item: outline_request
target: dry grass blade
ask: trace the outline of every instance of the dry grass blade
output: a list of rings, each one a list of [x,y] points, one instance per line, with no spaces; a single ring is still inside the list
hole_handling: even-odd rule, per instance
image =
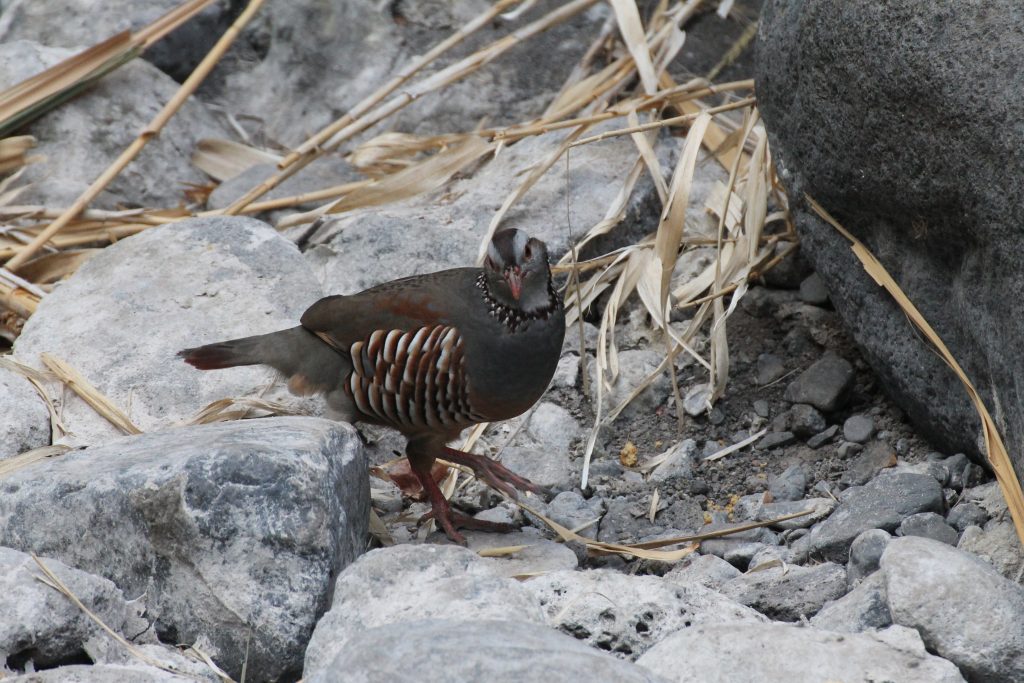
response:
[[[248,6],[222,36],[174,95],[133,142],[90,186],[69,208],[8,262],[7,267],[14,271],[30,258],[90,203],[138,154],[151,138],[155,137],[205,78],[240,32],[242,28],[254,15],[265,0],[250,0]]]
[[[263,164],[276,164],[282,159],[279,155],[235,141],[218,139],[203,139],[198,142],[197,147],[191,158],[192,164],[213,178],[221,182],[230,179],[256,165]]]
[[[309,212],[288,217],[277,226],[281,228],[309,222],[324,214],[335,214],[399,201],[438,189],[451,179],[451,177],[494,149],[494,145],[474,136],[468,136],[462,142],[434,155],[426,160],[399,172],[383,178],[349,193],[333,203]]]
[[[644,544],[628,545],[602,542],[582,536],[563,526],[534,509],[518,501],[514,501],[520,508],[539,518],[556,533],[563,542],[576,542],[585,546],[588,550],[600,554],[617,554],[628,558],[632,557],[656,561],[669,562],[676,562],[693,553],[698,548],[696,544],[672,551],[665,551],[653,550],[643,547]]]
[[[527,545],[514,545],[512,546],[508,546],[489,548],[478,550],[477,553],[480,557],[489,558],[502,557],[515,554],[531,546]]]
[[[623,39],[632,57],[645,91],[650,95],[658,90],[658,78],[656,74],[637,5],[634,0],[610,0]]]
[[[61,419],[55,403],[46,388],[47,383],[56,379],[52,374],[37,370],[9,356],[0,355],[0,368],[5,368],[24,377],[33,387],[46,406],[50,417],[52,441],[56,443],[60,439],[64,437],[68,432]]]
[[[189,0],[136,33],[122,32],[87,49],[0,93],[0,137],[19,128],[35,118],[77,94],[97,80],[140,54],[149,46],[200,12],[215,0]]]
[[[71,447],[63,445],[51,445],[30,450],[9,458],[0,461],[0,479],[4,479],[19,470],[46,459],[60,456],[71,450]]]
[[[242,419],[252,416],[252,411],[258,411],[264,415],[272,415],[283,416],[296,415],[300,413],[279,402],[247,397],[237,397],[220,399],[209,404],[184,423],[188,425],[197,425]]]
[[[446,148],[463,140],[463,136],[455,135],[421,136],[404,133],[389,132],[377,136],[360,145],[347,156],[347,160],[360,172],[373,178],[380,178],[405,169],[417,163],[416,158],[420,154]]]
[[[46,254],[36,258],[24,264],[19,271],[25,279],[38,284],[51,284],[71,275],[84,263],[102,251],[99,247],[90,249],[84,249],[63,251]]]
[[[819,204],[812,198],[804,195],[810,206],[818,215],[851,242],[853,251],[871,277],[890,294],[911,321],[926,337],[962,382],[981,420],[987,456],[994,472],[1000,489],[1010,512],[1019,541],[1024,545],[1024,493],[996,424],[972,382],[940,337],[883,266],[865,245],[844,228]]]
[[[6,280],[0,276],[0,306],[4,307],[20,317],[27,319],[34,313],[39,303],[40,298],[21,287]]]
[[[0,93],[0,136],[10,133],[77,94],[103,76],[141,53],[141,47],[132,42],[130,32],[124,31],[93,46]]]
[[[36,576],[36,579],[56,590],[65,596],[79,609],[133,656],[148,665],[170,673],[200,681],[207,679],[184,672],[165,665],[150,657],[111,628],[81,601],[45,564],[34,552],[30,554],[43,573],[43,577]]]
[[[282,161],[283,169],[246,193],[223,212],[229,215],[237,215],[256,199],[268,192],[322,154],[337,148],[341,144],[399,111],[421,97],[458,81],[494,60],[522,41],[578,14],[594,4],[598,0],[574,0],[542,18],[414,84],[408,86],[390,100],[374,109],[387,94],[362,102],[357,108],[363,108],[358,116],[347,115],[330,126],[305,144],[301,155],[295,153]],[[323,136],[328,129],[332,131],[328,137]]]
[[[0,139],[0,173],[8,173],[25,165],[31,160],[25,154],[36,145],[36,139],[28,134]],[[0,200],[0,205],[7,203]]]
[[[702,109],[682,115],[652,122],[633,127],[605,132],[595,136],[576,141],[572,146],[577,146],[601,141],[609,138],[689,123],[705,115],[711,115],[746,108],[756,102],[756,98],[749,97],[737,101],[715,107]]]
[[[281,162],[281,168],[285,168],[293,164],[302,156],[312,153],[326,141],[349,124],[369,111],[417,73],[445,53],[488,24],[500,14],[513,5],[519,4],[522,0],[500,0],[420,57],[415,59],[386,84],[357,104],[342,117],[320,131],[301,145]]]
[[[813,514],[818,511],[812,508],[762,521],[743,524],[728,528],[705,533],[639,543],[628,547],[644,549],[650,549],[685,543],[690,543],[724,537],[754,529],[772,525]]]
[[[124,433],[129,435],[142,433],[122,411],[100,392],[83,376],[66,362],[47,353],[43,353],[39,355],[43,362],[59,380],[65,384],[99,414]]]
[[[768,429],[766,428],[736,443],[722,449],[704,458],[705,461],[716,461],[755,442],[767,433]]]

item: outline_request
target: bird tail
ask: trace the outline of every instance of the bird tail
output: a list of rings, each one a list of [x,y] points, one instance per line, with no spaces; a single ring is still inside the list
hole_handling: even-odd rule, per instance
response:
[[[177,355],[187,363],[200,370],[210,370],[261,364],[270,366],[288,378],[289,390],[300,395],[329,392],[337,388],[343,379],[351,370],[351,363],[346,355],[330,346],[304,327],[299,326],[268,334],[241,338],[182,350]]]

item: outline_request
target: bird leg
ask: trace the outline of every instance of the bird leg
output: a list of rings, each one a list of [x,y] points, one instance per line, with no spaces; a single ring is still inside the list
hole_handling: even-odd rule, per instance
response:
[[[529,491],[539,494],[543,493],[541,488],[527,479],[517,475],[499,463],[485,456],[470,453],[447,447],[443,447],[444,458],[452,462],[472,469],[476,476],[493,488],[506,494],[513,499],[517,498],[516,490]]]
[[[512,525],[477,519],[460,511],[453,509],[431,474],[434,458],[409,454],[410,467],[426,493],[432,509],[421,517],[421,521],[432,518],[440,525],[449,539],[460,545],[467,545],[464,536],[457,531],[457,527],[503,533],[515,530]]]

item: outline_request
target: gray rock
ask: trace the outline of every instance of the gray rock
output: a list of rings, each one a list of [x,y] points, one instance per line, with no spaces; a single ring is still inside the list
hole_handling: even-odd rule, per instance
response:
[[[865,484],[884,469],[897,465],[897,458],[893,449],[884,441],[876,440],[868,444],[861,453],[852,460],[840,478],[840,483],[846,486],[859,486]]]
[[[767,549],[773,547],[766,544],[757,542],[741,542],[731,543],[727,541],[722,541],[719,545],[717,552],[720,552],[723,559],[738,568],[746,571],[754,567],[754,558],[763,555]]]
[[[892,617],[888,606],[885,588],[885,579],[882,573],[875,573],[868,577],[847,594],[825,605],[810,621],[812,626],[820,629],[846,633],[854,633],[885,628],[892,625]]]
[[[959,541],[959,548],[973,553],[992,564],[1001,574],[1019,583],[1024,577],[1024,552],[1010,519],[992,519],[982,527],[967,527]]]
[[[964,453],[959,453],[940,461],[950,473],[948,485],[960,492],[965,487],[965,482],[969,477],[969,469],[978,467],[971,464]]]
[[[813,364],[788,385],[784,396],[786,400],[792,403],[807,403],[824,412],[831,412],[843,406],[854,383],[854,370],[849,362],[829,352]]]
[[[604,392],[605,406],[610,410],[619,406],[641,382],[657,368],[663,359],[662,351],[631,349],[619,353],[619,374],[609,391]],[[651,413],[668,398],[670,391],[670,381],[665,373],[661,373],[656,380],[634,399],[620,415],[620,419]],[[592,397],[596,399],[596,364],[590,364],[587,369],[591,372],[591,387]]]
[[[520,583],[496,574],[493,567],[472,551],[453,545],[400,545],[368,552],[338,576],[330,609],[318,623],[306,651],[304,677],[308,679],[331,669],[331,663],[338,654],[353,649],[348,643],[367,629],[419,619],[447,618],[470,621],[500,618],[542,624],[545,620],[536,596]]]
[[[811,449],[817,449],[833,440],[839,430],[839,425],[831,425],[831,426],[808,439],[807,444]]]
[[[728,562],[714,555],[698,555],[694,554],[683,560],[663,576],[664,580],[677,585],[700,585],[713,590],[719,590],[723,584],[741,574],[740,570]]]
[[[1024,55],[1019,50],[1020,4],[1012,0],[958,4],[954,12],[948,6],[911,0],[864,4],[831,0],[806,4],[775,0],[766,4],[761,19],[757,90],[780,174],[795,197],[814,196],[876,255],[948,346],[976,386],[984,387],[988,404],[1003,406],[1004,435],[1018,471],[1024,470],[1024,414],[1016,397],[1024,369],[1019,357],[1022,322],[1020,225],[1024,222],[1024,206],[1011,200],[1024,169],[1020,129],[1009,130],[1002,144],[987,150],[990,134],[1021,109],[1021,89],[1002,87],[1024,70]],[[803,205],[794,208],[795,225],[805,252],[834,294],[833,303],[886,389],[930,442],[949,452],[963,451],[980,460],[978,418],[959,380],[864,269],[846,240]],[[968,122],[954,131],[943,124],[950,119]],[[992,98],[977,99],[976,92],[993,92]],[[978,329],[994,330],[979,338]]]
[[[654,576],[633,576],[612,570],[592,570],[579,572],[565,571],[551,573],[529,580],[525,584],[539,599],[547,615],[548,624],[596,647],[634,660],[670,633],[698,624],[718,623],[759,622],[765,620],[755,612],[714,591],[697,584],[680,585]]]
[[[581,672],[587,672],[590,679],[600,683],[666,683],[663,679],[638,666],[599,651],[545,626],[518,621],[433,619],[395,623],[356,632],[349,642],[349,646],[304,679],[310,683],[333,683],[340,681],[375,683],[415,683],[423,680],[425,672],[437,683],[463,683],[467,681],[549,681],[553,683],[568,683],[578,681]]]
[[[468,548],[475,552],[512,546],[525,546],[513,554],[505,554],[495,557],[485,557],[484,561],[495,575],[520,579],[544,573],[562,570],[575,570],[579,564],[578,556],[568,544],[549,540],[544,538],[540,529],[528,527],[521,530],[503,534],[475,531],[469,531],[465,533]]]
[[[972,681],[1018,681],[1024,679],[1024,622],[1019,618],[1024,611],[1024,588],[1002,576],[984,561],[932,539],[908,537],[892,540],[883,555],[881,565],[885,575],[888,601],[894,622],[918,630],[929,650],[952,661]]]
[[[571,442],[579,436],[580,430],[579,424],[565,408],[548,401],[542,401],[532,410],[526,428],[526,433],[534,442],[543,447],[548,455],[553,455],[559,453],[566,453]]]
[[[607,510],[601,521],[597,536],[598,540],[605,542],[635,542],[642,539],[650,539],[667,531],[677,535],[694,532],[703,526],[703,516],[697,503],[683,494],[676,494],[680,497],[664,511],[664,516],[660,513],[653,524],[648,519],[649,505],[644,505],[624,496],[619,496],[607,501]],[[681,501],[681,505],[674,507],[675,503]]]
[[[768,402],[762,399],[754,401],[752,405],[754,411],[757,416],[766,419],[770,416],[770,408]]]
[[[49,412],[44,402],[28,380],[12,371],[0,367],[0,460],[36,448],[49,445],[51,436]]]
[[[161,674],[172,677],[168,680],[182,680],[175,675],[155,668],[159,665],[171,669],[189,680],[209,681],[213,683],[222,683],[223,679],[205,662],[201,661],[194,653],[187,655],[176,647],[155,642],[139,642],[143,638],[135,638],[134,647],[137,652],[141,652],[154,675]],[[85,645],[84,651],[98,671],[105,671],[107,667],[129,667],[144,664],[136,655],[105,634],[96,636]],[[197,644],[199,649],[205,651],[205,640]],[[124,678],[113,680],[135,680],[126,674]],[[58,671],[63,671],[69,667],[61,667]]]
[[[968,526],[982,526],[988,521],[989,515],[977,505],[971,502],[961,502],[953,506],[946,518],[947,523],[959,532],[963,532]]]
[[[881,557],[892,537],[889,533],[881,529],[870,529],[859,534],[854,540],[850,547],[850,553],[847,568],[849,586],[854,586],[864,579],[878,570]]]
[[[266,125],[268,135],[290,146],[335,119],[400,72],[417,55],[423,54],[486,8],[482,3],[469,2],[426,7],[413,2],[390,9],[371,4],[325,5],[303,11],[296,7],[270,5],[255,17],[232,52],[231,70],[214,94],[236,113],[256,117]],[[399,129],[430,133],[448,133],[471,130],[483,119],[491,117],[490,124],[503,125],[532,119],[540,115],[585,51],[606,13],[593,9],[556,26],[520,45],[455,85],[421,98],[390,124]],[[550,12],[556,6],[546,1],[515,21],[493,20],[461,46],[431,65],[429,71],[446,67],[458,59]],[[325,72],[332,77],[315,102],[299,104],[316,84],[323,85]],[[296,35],[306,36],[306,40],[294,41]]]
[[[104,35],[111,35],[124,30],[137,31],[179,5],[175,0],[151,0],[143,4],[125,0],[111,0],[98,6],[86,0],[55,0],[51,2],[20,4],[11,10],[13,20],[5,37],[9,40],[21,39],[34,41],[53,47],[78,48],[88,42],[86,38],[98,26],[104,27]],[[227,4],[215,3],[203,10],[185,25],[177,29],[145,51],[142,56],[179,82],[184,80],[206,53],[227,26],[231,18]]]
[[[160,637],[176,644],[207,638],[218,665],[237,676],[245,662],[268,679],[297,674],[318,614],[326,607],[332,577],[365,549],[369,503],[366,463],[352,427],[313,418],[270,418],[206,425],[128,437],[30,465],[6,477],[0,485],[0,543],[50,556],[110,580],[129,596],[146,595],[148,612]]]
[[[751,558],[765,546],[778,545],[778,535],[764,527],[735,533],[725,537],[709,539],[701,543],[701,552],[718,556],[729,561],[742,570],[746,569]],[[706,525],[701,529],[702,534],[726,528],[730,528],[736,525],[717,523]]]
[[[808,537],[810,550],[828,560],[845,563],[848,559],[850,543],[863,531],[878,528],[893,532],[906,516],[919,512],[941,512],[943,505],[942,490],[934,479],[928,475],[905,473],[883,473],[863,487],[852,487],[846,490],[836,511],[828,518],[814,527]]]
[[[1008,513],[1008,508],[996,481],[991,481],[987,483],[968,488],[963,491],[962,500],[976,504],[991,517],[1005,517]]]
[[[14,345],[16,358],[41,368],[39,354],[47,351],[72,365],[129,416],[142,431],[170,426],[220,398],[257,394],[276,378],[271,369],[253,366],[208,372],[196,371],[174,355],[183,348],[221,340],[270,332],[294,326],[307,306],[319,298],[320,289],[296,248],[265,224],[247,218],[196,218],[143,232],[104,249],[44,299]],[[99,443],[120,433],[81,399],[69,396],[62,409],[63,422],[83,443]],[[283,399],[295,408],[304,404],[285,396],[283,391],[262,396]]]
[[[956,547],[959,535],[956,530],[946,523],[942,516],[933,512],[926,512],[912,515],[903,520],[897,530],[897,536],[916,536],[930,538]]]
[[[578,534],[590,538],[596,537],[600,521],[605,511],[605,501],[597,496],[585,500],[577,491],[563,491],[556,495],[545,508],[545,514],[554,521],[572,530],[576,530]]]
[[[807,477],[805,469],[798,463],[787,467],[779,476],[770,478],[769,483],[769,490],[775,500],[784,501],[793,501],[802,499],[805,493],[807,485]]]
[[[5,616],[0,622],[0,656],[10,665],[22,669],[28,663],[37,668],[50,667],[79,655],[90,638],[102,633],[101,628],[61,593],[37,579],[44,573],[29,555],[9,548],[0,548],[0,612]],[[57,560],[44,557],[42,561],[72,592],[112,629],[120,633],[132,617],[133,610],[117,587],[109,581],[72,568]]]
[[[807,304],[818,306],[824,306],[828,304],[830,300],[828,291],[823,280],[815,272],[801,282],[799,288],[799,296],[801,301]]]
[[[259,201],[264,201],[296,196],[363,179],[361,175],[347,162],[332,155],[327,155],[305,166],[302,171],[288,178],[262,196]],[[243,196],[251,189],[278,172],[276,163],[263,163],[254,165],[232,177],[224,180],[213,190],[207,199],[207,209],[225,209]],[[314,208],[319,202],[308,202],[295,208],[308,209]]]
[[[865,443],[874,435],[875,429],[873,418],[869,415],[861,414],[856,414],[846,419],[843,425],[843,430],[844,438],[848,441],[859,443]]]
[[[810,405],[802,404],[797,404],[792,406],[790,410],[791,420],[791,428],[795,435],[802,437],[808,437],[819,433],[826,428],[826,421],[819,411]]]
[[[780,432],[770,432],[756,442],[755,447],[760,450],[769,450],[784,447],[796,442],[796,438],[793,432],[786,431]]]
[[[742,604],[749,606],[772,619],[782,621],[795,621],[813,616],[825,603],[839,598],[847,592],[846,572],[844,567],[830,562],[810,567],[794,566],[771,566],[746,573],[729,581],[720,588],[722,593]]]
[[[581,462],[570,460],[568,451],[551,450],[538,446],[510,446],[503,449],[498,458],[504,466],[519,475],[542,487],[561,489],[566,489],[579,484]]]
[[[903,683],[964,683],[954,664],[928,654],[916,639],[919,649],[911,650],[902,644],[896,647],[885,642],[881,634],[843,634],[776,623],[764,624],[703,625],[680,631],[665,639],[638,660],[638,664],[677,683],[759,683],[767,681],[786,681],[792,683],[820,683],[824,681],[842,681],[846,683],[875,683],[879,681],[899,681]]]
[[[774,267],[765,272],[762,276],[766,285],[772,288],[778,288],[790,290],[797,290],[804,279],[812,273],[811,266],[801,252],[799,244],[791,253]],[[774,245],[773,256],[778,256],[790,248],[792,244],[785,241],[779,241]]]
[[[694,468],[698,466],[697,457],[697,443],[692,439],[684,439],[657,456],[658,459],[665,458],[662,462],[652,470],[650,477],[651,481],[660,482],[676,479],[688,479],[692,477]]]
[[[560,358],[555,370],[552,380],[552,387],[557,388],[574,388],[580,373],[580,361],[578,356],[571,353],[567,353]]]
[[[781,358],[773,354],[765,353],[758,356],[756,364],[755,377],[756,384],[764,386],[771,383],[779,379],[785,375],[787,371]]]
[[[23,675],[5,678],[5,683],[122,683],[129,680],[135,683],[181,683],[198,680],[195,675],[176,675],[151,666],[141,664],[137,662],[127,665],[113,665],[109,664],[64,666]]]
[[[828,517],[835,510],[837,503],[831,498],[811,498],[797,501],[782,501],[762,504],[754,516],[755,521],[766,521],[793,514],[810,510],[811,514],[772,524],[772,528],[779,530],[786,530],[806,528]]]
[[[698,417],[707,413],[711,394],[711,387],[706,383],[701,383],[690,387],[683,396],[683,407],[685,412],[692,417]]]
[[[19,202],[57,207],[69,206],[129,145],[176,92],[178,85],[155,67],[141,60],[133,60],[109,74],[87,90],[29,125],[27,131],[37,138],[38,144],[32,153],[46,156],[46,161],[28,166],[23,179],[33,184],[17,198]],[[184,203],[184,191],[188,183],[203,184],[209,179],[190,163],[191,154],[200,138],[227,136],[227,132],[200,102],[190,98],[167,124],[160,135],[152,139],[141,154],[114,179],[91,205],[102,208],[115,208],[119,205],[171,207]],[[0,47],[0,88],[7,88],[73,55],[73,50],[44,46],[25,40],[5,40]],[[116,102],[116,112],[111,109],[111,102]],[[78,147],[70,141],[81,141]]]

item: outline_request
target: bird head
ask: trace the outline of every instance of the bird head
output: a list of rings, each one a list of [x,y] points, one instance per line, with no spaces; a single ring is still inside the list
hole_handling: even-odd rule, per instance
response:
[[[495,233],[488,247],[484,265],[489,294],[502,304],[527,314],[534,314],[549,308],[551,304],[549,286],[551,276],[546,245],[539,239],[531,238],[520,229],[504,229]]]

